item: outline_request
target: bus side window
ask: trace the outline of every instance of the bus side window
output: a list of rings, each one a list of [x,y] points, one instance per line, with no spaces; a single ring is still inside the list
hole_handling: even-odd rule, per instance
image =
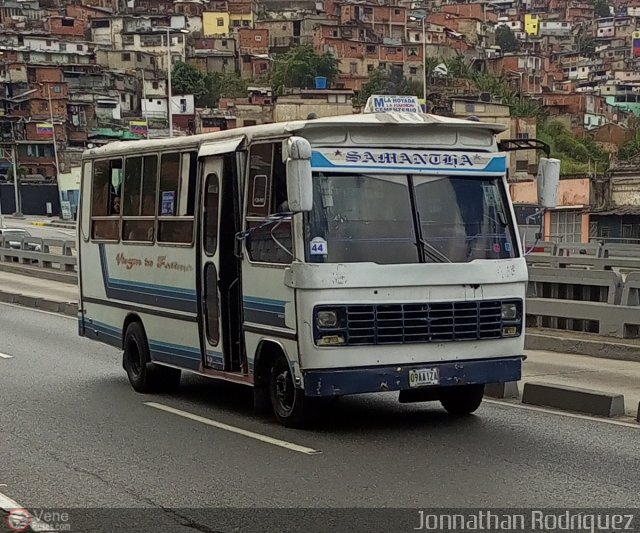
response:
[[[143,157],[131,157],[126,159],[125,164],[123,191],[123,216],[122,241],[147,242],[153,242],[155,223],[155,213],[157,178],[157,155],[151,155]]]
[[[267,215],[287,211],[286,174],[286,169],[282,160],[281,141],[273,143],[257,144],[252,146],[250,152],[250,165],[247,216],[247,228],[259,226]],[[284,219],[278,224],[269,225],[259,230],[255,230],[247,239],[247,248],[251,261],[258,262],[284,264],[291,263],[293,256],[285,250],[293,251],[293,244],[291,224],[290,219]],[[275,241],[274,236],[281,245]]]
[[[159,243],[174,244],[193,244],[195,189],[197,173],[197,158],[195,153],[166,153],[161,156],[159,187],[158,222],[157,239]]]
[[[91,235],[94,240],[118,241],[120,232],[121,191],[123,169],[121,158],[95,161],[93,168],[93,178],[91,210]]]

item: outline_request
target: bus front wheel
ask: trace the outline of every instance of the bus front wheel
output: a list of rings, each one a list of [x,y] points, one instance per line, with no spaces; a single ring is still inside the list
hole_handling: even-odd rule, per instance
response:
[[[142,393],[161,392],[168,392],[174,390],[180,384],[181,370],[157,365],[151,362],[147,339],[142,326],[139,322],[132,322],[126,330],[124,342],[124,367],[130,382],[135,391]]]
[[[273,361],[270,369],[269,382],[269,389],[272,408],[276,418],[280,423],[288,427],[303,427],[308,422],[305,406],[305,398],[303,390],[295,387],[291,370],[288,362],[284,355],[280,354]]]
[[[484,394],[484,384],[475,385],[450,386],[443,389],[440,399],[441,404],[449,414],[456,416],[469,415],[478,409],[482,401]]]

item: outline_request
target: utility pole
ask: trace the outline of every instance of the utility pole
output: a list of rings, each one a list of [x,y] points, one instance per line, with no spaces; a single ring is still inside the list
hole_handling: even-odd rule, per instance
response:
[[[58,155],[57,146],[56,132],[55,128],[53,110],[51,97],[50,84],[47,84],[48,98],[49,107],[50,113],[50,117],[52,128],[53,142],[54,156],[55,160],[56,180],[56,184],[58,189],[61,208],[62,210],[62,197],[60,189],[60,181],[59,177],[60,171]]]
[[[18,217],[22,217],[20,202],[18,186],[18,181],[17,162],[16,158],[17,142],[15,135],[15,126],[13,122],[11,123],[12,131],[12,137],[13,141],[12,150],[12,168],[14,180],[15,206],[15,211],[14,215]]]
[[[427,67],[426,62],[427,56],[426,33],[426,11],[422,19],[422,33],[423,55],[423,96],[425,108],[425,113],[427,109]]]
[[[173,136],[172,109],[172,88],[171,71],[172,67],[171,54],[170,31],[170,27],[166,27],[167,45],[167,77],[168,83],[167,87],[168,101],[168,109],[169,131],[169,137],[172,138]]]

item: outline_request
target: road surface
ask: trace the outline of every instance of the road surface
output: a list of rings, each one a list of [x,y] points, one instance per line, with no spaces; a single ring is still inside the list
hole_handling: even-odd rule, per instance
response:
[[[51,239],[70,240],[74,240],[76,235],[75,229],[63,228],[52,226],[41,226],[35,225],[31,222],[40,222],[46,220],[41,217],[26,217],[22,219],[19,219],[8,216],[2,216],[3,227],[8,228],[17,228],[26,230],[34,237],[39,237]]]
[[[188,376],[177,395],[138,395],[128,385],[118,350],[77,337],[77,325],[73,319],[0,304],[0,428],[0,504],[8,498],[30,508],[104,508],[91,516],[110,527],[82,531],[109,531],[117,519],[131,525],[131,508],[146,508],[134,514],[153,522],[134,531],[249,531],[232,527],[237,515],[199,511],[193,508],[237,507],[261,525],[269,516],[282,520],[277,511],[259,512],[248,508],[399,507],[637,507],[640,490],[640,429],[591,419],[579,419],[487,401],[475,416],[454,420],[435,404],[399,405],[393,395],[344,398],[330,408],[320,426],[314,431],[293,431],[252,413],[250,390]],[[318,531],[342,531],[341,527],[325,528],[332,515],[320,511],[294,515],[298,527],[302,518],[324,524]],[[408,532],[417,520],[414,512],[406,516]],[[261,527],[261,531],[285,531],[284,526]],[[373,511],[365,516],[380,525]]]

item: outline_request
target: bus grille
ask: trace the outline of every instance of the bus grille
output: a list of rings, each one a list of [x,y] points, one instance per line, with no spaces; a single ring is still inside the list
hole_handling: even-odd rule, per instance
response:
[[[346,345],[370,345],[416,343],[461,341],[502,338],[501,306],[503,301],[447,302],[412,304],[346,305]]]

